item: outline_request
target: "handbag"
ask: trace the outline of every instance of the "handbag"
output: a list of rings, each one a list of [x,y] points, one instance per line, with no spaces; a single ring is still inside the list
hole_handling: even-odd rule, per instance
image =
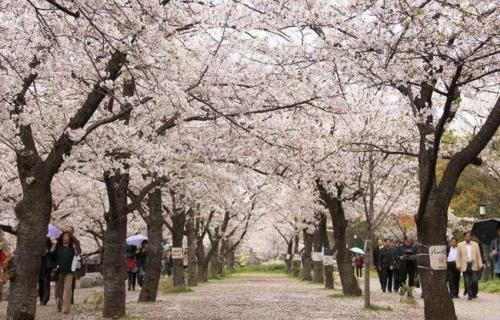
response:
[[[72,272],[74,272],[79,269],[81,268],[81,260],[79,255],[74,255],[72,262],[71,269]]]
[[[59,271],[58,273],[58,268],[55,268],[50,271],[50,280],[52,281],[56,281],[56,282],[58,281]]]

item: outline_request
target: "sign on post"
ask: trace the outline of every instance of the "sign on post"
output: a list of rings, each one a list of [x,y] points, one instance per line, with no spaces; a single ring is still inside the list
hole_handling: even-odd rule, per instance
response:
[[[293,257],[293,261],[300,261],[300,254],[294,254]]]
[[[433,246],[429,246],[429,257],[430,265],[431,269],[436,270],[446,270],[447,268],[447,263],[446,246],[444,245],[437,245]]]
[[[327,255],[323,256],[323,264],[326,266],[333,266],[334,264],[334,262],[333,255]]]
[[[321,256],[321,252],[312,252],[312,261],[317,262],[322,261]]]
[[[172,247],[172,259],[183,259],[183,252],[182,247]]]

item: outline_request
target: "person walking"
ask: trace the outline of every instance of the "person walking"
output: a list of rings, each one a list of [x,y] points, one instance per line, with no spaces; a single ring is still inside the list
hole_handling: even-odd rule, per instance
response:
[[[413,239],[405,237],[403,244],[399,247],[397,256],[400,262],[401,262],[399,286],[405,284],[411,287],[415,287],[415,280],[417,269],[417,265],[416,260],[417,248],[413,243]]]
[[[393,251],[394,262],[393,263],[393,289],[395,293],[399,292],[399,289],[402,281],[403,267],[403,263],[401,259],[400,252],[399,248],[403,245],[399,242],[394,244],[390,244]]]
[[[447,261],[447,278],[450,295],[453,298],[459,298],[459,293],[460,271],[456,267],[458,247],[457,249],[457,241],[455,237],[450,240],[450,244],[448,248]]]
[[[137,260],[138,270],[137,280],[140,287],[142,288],[143,284],[144,277],[146,270],[146,266],[145,268],[147,256],[147,250],[148,240],[143,240],[141,244],[141,247],[139,251],[136,256]]]
[[[40,305],[46,305],[50,299],[50,286],[52,271],[55,267],[54,261],[51,256],[51,251],[52,243],[50,238],[46,238],[45,250],[42,256],[39,274],[38,283],[38,294]]]
[[[390,242],[388,239],[385,239],[383,248],[380,251],[379,260],[377,265],[380,271],[382,281],[381,288],[384,293],[387,290],[392,293],[393,268],[394,266],[394,252]]]
[[[489,248],[490,256],[494,266],[494,271],[493,269],[496,278],[500,280],[500,253],[499,249],[500,241],[500,223],[499,223],[496,228],[496,237],[491,243]]]
[[[363,260],[362,256],[358,254],[355,259],[356,275],[359,279],[360,278],[362,277],[363,265]]]
[[[58,311],[67,314],[69,314],[71,310],[72,286],[75,269],[73,265],[73,260],[76,254],[76,250],[70,232],[63,232],[60,238],[52,240],[51,254],[57,267],[56,301]]]
[[[467,289],[468,301],[477,298],[478,290],[478,282],[481,269],[482,271],[483,265],[481,255],[478,243],[471,240],[471,232],[464,232],[464,240],[458,244],[457,258],[456,263],[457,270],[463,273],[465,285]]]
[[[74,245],[75,251],[75,255],[80,256],[82,251],[81,250],[81,246],[80,242],[75,235],[75,230],[73,226],[69,225],[67,225],[64,229],[63,231],[68,232],[71,236]],[[81,264],[77,265],[77,269],[74,275],[72,283],[72,289],[71,304],[74,304],[74,293],[76,286],[76,278],[79,277],[79,272],[81,268]]]
[[[372,254],[373,262],[376,268],[375,267],[379,280],[380,285],[381,283],[381,288],[382,286],[382,280],[380,270],[378,266],[379,257],[380,255],[380,251],[383,247],[383,242],[381,239],[377,239],[377,244],[374,249]]]
[[[127,247],[126,267],[128,278],[128,290],[131,291],[135,291],[135,288],[138,270],[137,259],[136,255],[137,249],[136,245],[131,245]]]

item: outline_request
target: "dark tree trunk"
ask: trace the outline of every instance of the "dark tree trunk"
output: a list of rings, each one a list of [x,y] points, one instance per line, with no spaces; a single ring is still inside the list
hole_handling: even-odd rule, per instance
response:
[[[109,204],[109,211],[105,214],[106,228],[104,239],[103,254],[103,275],[104,297],[103,316],[107,318],[119,318],[125,315],[125,306],[126,298],[125,281],[127,277],[125,266],[126,247],[127,225],[127,197],[129,178],[127,174],[121,174],[117,172],[112,176],[108,173],[104,173],[104,180],[106,184]]]
[[[183,242],[185,222],[186,222],[186,213],[182,210],[177,210],[172,217],[172,246],[175,247],[182,248]],[[182,257],[177,259],[172,259],[173,265],[173,279],[174,287],[181,287],[185,286],[185,285],[183,259]]]
[[[211,276],[217,276],[219,273],[219,266],[220,260],[219,255],[220,257],[220,251],[219,242],[212,242],[212,246],[214,246],[214,252],[210,260],[210,270]]]
[[[426,319],[435,319],[435,315],[440,314],[439,319],[452,320],[456,320],[455,308],[447,287],[447,270],[432,270],[426,269],[430,267],[428,256],[419,256],[418,264],[428,267],[418,269],[423,292]],[[428,246],[433,245],[446,245],[447,214],[448,206],[444,204],[437,193],[434,188],[430,195],[425,214],[423,219],[417,220],[418,236],[419,243],[426,244],[419,249],[423,253],[428,254]]]
[[[288,240],[287,241],[287,253],[288,257],[289,258],[285,257],[286,267],[286,271],[287,273],[291,273],[292,271],[293,251],[293,237]]]
[[[300,268],[301,262],[299,258],[298,262],[295,258],[292,258],[292,272],[293,276],[298,277],[300,273]],[[298,255],[299,253],[299,234],[297,230],[295,231],[294,240],[294,251],[293,249],[294,255]]]
[[[312,253],[313,239],[313,235],[308,233],[306,229],[304,229],[303,232],[304,249],[303,254],[303,280],[306,281],[312,281],[311,271],[312,269]]]
[[[205,248],[203,242],[203,240],[198,238],[197,240],[196,249],[197,266],[198,268],[197,280],[200,282],[207,282],[208,280],[208,264],[207,259],[205,255]]]
[[[321,197],[330,214],[333,226],[335,245],[337,252],[337,263],[343,291],[344,295],[349,296],[361,296],[361,290],[355,277],[350,256],[346,246],[346,235],[347,223],[341,199],[344,186],[336,185],[337,192],[336,196],[331,196],[318,179],[317,186]]]
[[[15,206],[15,212],[19,222],[17,230],[17,242],[14,257],[15,274],[12,275],[10,289],[8,309],[8,318],[16,320],[35,320],[37,292],[37,281],[42,253],[44,249],[45,238],[50,217],[52,205],[50,182],[43,185],[35,182],[24,192],[22,200]]]
[[[325,284],[325,288],[328,289],[334,289],[334,279],[333,277],[334,267],[330,265],[324,265]],[[333,248],[325,247],[325,255],[329,255],[333,256],[335,252]]]
[[[330,246],[327,231],[327,218],[325,214],[321,213],[319,218],[319,222],[318,227],[320,241],[324,249],[324,255],[329,255],[334,256],[334,250]],[[323,266],[324,276],[325,280],[325,288],[330,289],[334,289],[333,266]]]
[[[197,286],[197,265],[196,252],[197,248],[196,243],[196,237],[194,221],[194,211],[190,210],[188,213],[188,218],[186,222],[186,231],[187,243],[188,259],[187,282],[188,286]]]
[[[235,250],[234,248],[230,250],[227,252],[225,262],[226,260],[226,266],[229,271],[229,272],[233,272],[235,268],[235,263],[236,259],[235,254]]]
[[[152,302],[156,301],[157,294],[161,273],[161,262],[163,255],[163,247],[162,243],[163,239],[162,235],[163,229],[162,203],[161,190],[162,189],[158,188],[149,193],[148,203],[149,211],[149,215],[145,218],[147,225],[148,240],[147,257],[145,268],[147,271],[145,274],[143,285],[139,297],[139,302]]]
[[[323,265],[322,261],[313,261],[313,282],[318,283],[323,283],[324,279],[323,274]],[[321,232],[318,224],[318,226],[315,231],[313,237],[313,248],[314,252],[319,253],[322,249]]]

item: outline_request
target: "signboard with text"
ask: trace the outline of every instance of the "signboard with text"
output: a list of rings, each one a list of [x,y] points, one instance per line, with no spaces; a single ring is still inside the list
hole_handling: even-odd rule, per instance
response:
[[[430,246],[429,249],[429,257],[430,265],[431,269],[436,270],[446,270],[447,268],[447,261],[446,246],[444,245],[438,245],[434,246]]]
[[[322,261],[321,256],[321,252],[312,252],[312,259],[315,263],[316,262]]]
[[[172,259],[183,259],[183,252],[182,247],[172,247]]]

